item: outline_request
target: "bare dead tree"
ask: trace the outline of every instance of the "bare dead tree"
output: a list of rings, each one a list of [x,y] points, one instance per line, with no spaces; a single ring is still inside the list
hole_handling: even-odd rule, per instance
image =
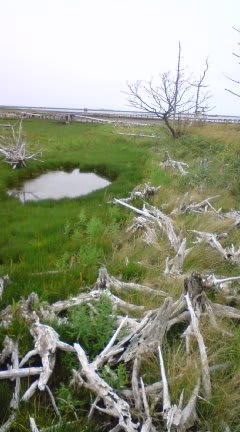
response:
[[[198,119],[200,115],[201,116],[205,114],[209,111],[213,109],[213,107],[208,105],[207,102],[208,101],[212,98],[212,93],[207,90],[202,90],[210,87],[204,83],[209,67],[209,62],[208,58],[206,58],[205,63],[205,68],[202,74],[197,81],[193,82],[191,85],[196,88],[195,105],[194,109],[194,113],[195,119]]]
[[[235,96],[240,97],[240,92],[236,92],[230,89],[226,88],[224,89]],[[229,80],[238,85],[240,85],[240,81],[232,78],[231,77],[227,77]],[[238,54],[234,52],[232,54],[236,57],[238,58],[236,59],[240,59],[240,54]],[[238,29],[234,27],[232,28],[239,33],[240,33],[240,29]],[[238,42],[238,45],[240,45],[240,42]],[[239,63],[240,65],[240,62],[238,62]]]
[[[128,91],[124,92],[127,96],[128,103],[133,107],[155,116],[160,120],[163,120],[173,138],[177,138],[181,133],[178,127],[177,121],[188,117],[189,114],[194,114],[196,107],[196,100],[198,105],[205,103],[209,99],[206,96],[202,97],[200,91],[203,87],[203,81],[207,73],[208,65],[199,81],[195,81],[195,85],[192,85],[192,81],[191,76],[186,76],[186,68],[182,67],[181,45],[179,42],[178,53],[177,67],[175,72],[165,72],[159,74],[158,84],[152,80],[148,82],[138,80],[134,84],[127,83]],[[195,88],[197,89],[199,95],[195,96]]]

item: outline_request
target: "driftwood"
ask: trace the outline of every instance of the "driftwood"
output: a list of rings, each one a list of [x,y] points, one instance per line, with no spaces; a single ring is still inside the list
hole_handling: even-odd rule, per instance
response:
[[[222,213],[223,217],[230,219],[232,219],[234,222],[234,226],[240,227],[240,211],[239,211],[232,209],[228,212],[224,213]]]
[[[171,259],[167,258],[166,260],[164,274],[167,275],[176,275],[174,276],[181,275],[183,272],[183,268],[184,260],[187,255],[192,249],[193,248],[190,248],[186,249],[186,239],[183,239],[175,256]]]
[[[4,156],[4,161],[9,164],[14,168],[26,166],[26,162],[30,160],[34,160],[38,159],[38,157],[42,155],[42,151],[38,151],[34,153],[29,153],[27,150],[28,145],[26,141],[25,141],[23,137],[23,133],[22,118],[19,124],[17,132],[15,129],[15,125],[11,127],[12,132],[12,136],[8,135],[2,136],[0,138],[0,155]]]
[[[149,245],[153,245],[157,246],[157,233],[155,228],[155,224],[152,220],[148,220],[148,219],[141,216],[139,216],[134,218],[133,224],[125,231],[134,234],[141,232],[142,234],[142,240]]]
[[[43,368],[37,381],[33,382],[29,388],[25,393],[22,398],[23,401],[29,400],[29,399],[34,393],[37,387],[41,391],[45,390],[48,381],[53,371],[55,364],[55,354],[57,349],[60,349],[64,351],[73,352],[74,350],[71,346],[67,344],[60,341],[57,333],[49,326],[41,324],[37,320],[32,326],[30,331],[34,339],[35,343],[35,349],[31,350],[25,355],[21,361],[19,366],[21,367],[28,362],[31,357],[38,354],[41,358]]]
[[[201,214],[203,213],[210,212],[221,217],[221,209],[217,210],[212,206],[211,202],[215,199],[219,198],[219,195],[209,197],[197,203],[188,198],[189,194],[188,192],[187,192],[179,203],[177,207],[173,210],[171,214],[175,214],[182,213],[186,214],[191,213]]]
[[[227,233],[217,234],[210,233],[197,231],[195,230],[191,230],[197,237],[195,244],[198,244],[204,242],[206,243],[218,252],[219,255],[226,260],[237,264],[240,264],[240,247],[236,250],[234,245],[225,249],[224,249],[219,241],[221,238],[225,238],[227,237]]]
[[[95,286],[95,288],[106,289],[113,289],[117,291],[129,290],[132,291],[132,290],[156,296],[159,295],[165,297],[167,296],[167,293],[161,290],[157,290],[144,285],[139,284],[130,282],[125,282],[121,281],[114,277],[109,275],[106,268],[104,266],[99,269],[99,273]]]
[[[162,211],[152,206],[145,204],[144,205],[142,210],[135,207],[129,204],[122,200],[118,199],[113,199],[113,203],[122,205],[140,215],[148,219],[155,221],[160,229],[162,229],[167,236],[172,247],[177,253],[182,242],[182,238],[176,234],[173,226],[173,222],[171,218],[163,213]]]
[[[181,200],[178,205],[171,213],[171,215],[180,214],[178,213],[189,214],[187,213],[204,214],[209,213],[215,216],[219,219],[229,219],[233,221],[233,226],[240,227],[240,211],[233,209],[227,212],[222,212],[222,208],[216,209],[210,202],[220,197],[220,195],[209,197],[199,202],[194,202],[189,196],[188,191]]]
[[[194,426],[197,418],[196,411],[196,403],[200,386],[200,378],[195,387],[191,397],[188,403],[184,409],[182,409],[183,393],[182,393],[179,401],[179,405],[172,405],[168,387],[168,383],[165,371],[164,363],[160,345],[158,348],[160,368],[162,380],[163,392],[163,417],[167,431],[172,432],[176,430],[180,432],[184,432],[190,428]]]
[[[117,135],[130,136],[138,137],[143,138],[158,138],[156,139],[160,138],[160,135],[149,134],[145,134],[129,133],[117,132]]]
[[[200,333],[198,320],[192,305],[189,295],[189,293],[187,293],[185,297],[190,315],[191,317],[190,332],[193,333],[196,338],[198,344],[202,366],[202,380],[205,392],[206,397],[210,399],[211,393],[211,385],[209,368],[207,354],[205,345],[201,333]]]
[[[37,313],[33,310],[37,297],[32,294],[26,301],[22,300],[18,313],[31,324],[30,331],[34,339],[34,349],[25,354],[23,358],[19,360],[19,354],[15,355],[17,345],[11,339],[6,339],[5,346],[1,354],[0,361],[3,366],[10,357],[13,368],[0,371],[0,379],[16,379],[16,385],[11,404],[11,410],[9,419],[0,431],[5,431],[9,430],[14,419],[17,407],[32,396],[37,389],[47,392],[54,410],[60,419],[60,414],[48,383],[54,368],[57,349],[68,351],[78,356],[81,368],[73,373],[73,383],[88,388],[97,397],[90,410],[90,418],[96,409],[107,417],[113,418],[115,423],[109,431],[145,431],[153,432],[157,430],[154,425],[155,419],[151,417],[148,398],[153,398],[152,403],[163,408],[163,420],[167,430],[171,432],[175,430],[184,432],[196,424],[196,403],[201,381],[199,379],[186,406],[182,408],[182,396],[178,405],[171,404],[167,379],[163,361],[163,342],[173,327],[180,323],[186,324],[185,334],[190,333],[195,336],[199,347],[199,353],[202,366],[202,383],[207,399],[211,394],[210,372],[220,365],[208,366],[207,352],[199,328],[199,322],[202,313],[207,314],[215,319],[209,319],[210,325],[217,326],[217,317],[226,317],[240,321],[240,313],[238,309],[214,303],[207,299],[205,289],[209,280],[196,272],[184,281],[185,299],[183,295],[175,302],[170,298],[166,298],[162,306],[150,311],[139,319],[130,318],[126,316],[119,317],[119,325],[106,346],[96,357],[92,362],[88,362],[87,356],[82,347],[78,344],[71,346],[60,341],[58,335],[52,327],[40,323],[38,315],[42,314],[41,306],[37,304]],[[141,289],[150,295],[155,295],[155,289],[141,285],[122,282],[113,277],[108,275],[106,268],[102,267],[99,272],[98,279],[89,293],[82,293],[76,298],[54,303],[47,306],[56,317],[65,310],[84,301],[90,302],[95,301],[108,292],[114,305],[114,296],[109,290]],[[115,366],[120,362],[124,362],[131,377],[131,388],[118,393],[101,377],[98,371],[105,365]],[[158,350],[162,380],[145,386],[140,375],[141,364],[149,354],[155,355]],[[39,376],[30,386],[26,392],[20,397],[20,380],[35,375]],[[42,366],[24,367],[36,354],[41,357]],[[233,282],[234,278],[225,278],[226,282]],[[32,420],[31,428],[37,427]],[[13,316],[8,309],[9,317]],[[4,319],[4,314],[0,317]]]
[[[186,175],[187,173],[187,171],[183,168],[188,168],[189,166],[187,163],[179,161],[176,161],[170,158],[168,151],[166,151],[165,154],[163,161],[159,165],[165,168],[171,167],[169,168],[177,169],[179,170],[181,175]]]
[[[0,301],[2,298],[5,287],[6,283],[9,281],[9,276],[7,275],[3,275],[5,276],[0,277]]]
[[[123,198],[122,201],[129,202],[137,198],[144,200],[155,195],[155,194],[160,188],[160,186],[156,187],[152,186],[148,183],[143,184],[145,185],[140,185],[135,187],[130,193],[130,196],[127,198]]]
[[[29,423],[31,432],[39,432],[39,429],[38,429],[35,421],[34,418],[30,417],[29,418]]]
[[[119,425],[124,431],[129,432],[133,432],[137,430],[138,425],[133,422],[130,410],[129,404],[115,393],[113,389],[100,377],[96,371],[95,363],[89,363],[85,353],[81,346],[78,344],[74,344],[74,347],[77,353],[78,357],[81,367],[81,371],[74,373],[74,384],[76,385],[83,386],[89,389],[99,397],[104,402],[105,408],[95,405],[95,409],[117,419]]]
[[[229,284],[230,285],[234,282],[240,281],[240,276],[225,277],[219,278],[217,277],[213,274],[212,274],[208,276],[203,276],[204,286],[208,288],[216,288],[217,292],[218,291],[228,292],[229,288]]]
[[[135,220],[133,224],[126,230],[134,233],[139,230],[143,231],[143,240],[148,244],[154,245],[158,248],[157,239],[157,235],[156,228],[161,229],[167,237],[176,255],[172,258],[167,257],[164,274],[169,275],[180,275],[183,271],[183,265],[186,255],[190,252],[192,248],[186,249],[186,239],[182,239],[181,234],[177,235],[174,228],[172,219],[161,211],[155,207],[145,204],[144,205],[142,210],[130,205],[124,200],[114,199],[114,203],[122,205],[140,215]],[[154,229],[154,222],[156,227]]]
[[[20,379],[17,375],[15,378],[14,376],[15,382],[15,387],[12,398],[10,402],[10,415],[8,419],[0,428],[0,432],[4,432],[10,430],[14,421],[16,417],[17,411],[19,407],[20,397],[20,388],[21,386]],[[11,361],[13,370],[17,370],[19,367],[19,358],[18,343],[7,337],[6,336],[4,343],[4,349],[1,356],[1,362],[7,357],[11,354]]]

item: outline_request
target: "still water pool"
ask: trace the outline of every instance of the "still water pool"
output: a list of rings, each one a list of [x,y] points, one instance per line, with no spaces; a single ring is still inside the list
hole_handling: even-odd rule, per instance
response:
[[[8,191],[8,195],[17,197],[21,202],[32,201],[36,201],[48,199],[52,199],[56,200],[64,198],[74,198],[88,194],[99,189],[101,189],[109,185],[111,183],[106,179],[101,177],[93,173],[81,173],[78,169],[74,169],[72,172],[56,171],[49,172],[31,180],[27,180],[24,184],[17,188]]]

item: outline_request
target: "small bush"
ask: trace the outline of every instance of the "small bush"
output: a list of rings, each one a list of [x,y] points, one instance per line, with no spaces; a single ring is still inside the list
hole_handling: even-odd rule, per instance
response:
[[[127,373],[125,364],[120,363],[117,368],[116,370],[111,369],[108,364],[104,366],[103,370],[102,370],[101,374],[104,380],[113,388],[118,391],[120,391],[127,387],[128,381]]]
[[[109,340],[113,332],[114,328],[115,318],[112,313],[112,305],[110,299],[103,295],[100,301],[94,303],[94,309],[90,308],[88,304],[82,304],[79,308],[69,311],[69,327],[67,331],[68,335],[72,341],[80,343],[86,351],[89,356],[93,358],[103,349]]]

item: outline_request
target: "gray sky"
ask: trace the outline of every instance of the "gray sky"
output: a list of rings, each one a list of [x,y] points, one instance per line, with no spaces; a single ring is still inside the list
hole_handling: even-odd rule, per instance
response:
[[[240,35],[232,27],[240,28],[240,0],[67,0],[1,0],[0,27],[1,53],[0,80],[0,105],[52,106],[59,107],[128,109],[125,95],[121,92],[126,90],[126,81],[133,82],[139,79],[149,80],[160,73],[176,68],[178,41],[182,44],[183,63],[189,70],[197,75],[202,72],[206,56],[210,58],[210,68],[207,80],[214,95],[213,104],[217,106],[212,113],[240,115],[240,99],[229,94],[224,88],[238,89],[225,76],[229,76],[240,80],[240,65],[231,52],[240,52]]]

